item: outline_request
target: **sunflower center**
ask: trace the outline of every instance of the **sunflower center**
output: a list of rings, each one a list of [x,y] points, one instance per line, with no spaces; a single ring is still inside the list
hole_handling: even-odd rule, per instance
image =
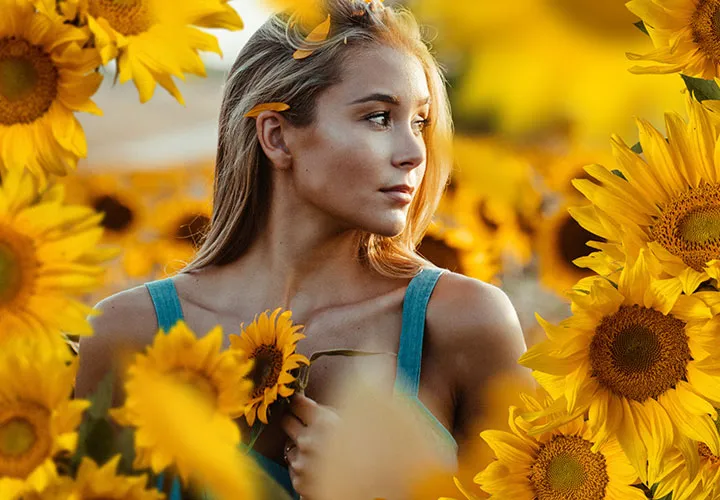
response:
[[[195,249],[199,248],[202,239],[210,223],[210,219],[206,216],[202,214],[192,214],[181,220],[175,235],[175,238],[190,243]]]
[[[597,378],[601,385],[618,396],[642,402],[649,398],[655,398],[675,386],[677,382],[685,378],[687,364],[692,359],[685,330],[685,322],[671,315],[665,315],[658,311],[637,305],[621,306],[617,312],[602,319],[595,331],[589,350],[592,375]]]
[[[23,402],[0,408],[0,476],[8,476],[18,478],[25,478],[51,454],[51,444],[49,412],[44,408],[36,404]]]
[[[568,498],[604,498],[609,479],[605,457],[600,453],[593,453],[591,449],[592,443],[577,436],[569,436],[561,435],[542,445],[534,462],[531,466],[530,478],[538,500],[564,500]]]
[[[115,197],[108,195],[104,195],[95,199],[93,205],[94,209],[105,214],[101,225],[108,230],[117,233],[122,233],[132,224],[134,217],[133,211],[119,200]]]
[[[253,392],[251,396],[253,398],[259,397],[263,395],[266,388],[271,388],[276,385],[282,370],[283,362],[283,357],[282,352],[278,350],[276,346],[263,344],[256,348],[250,357],[254,362],[250,375],[253,385]]]
[[[686,265],[698,271],[702,271],[708,261],[720,258],[720,186],[712,184],[703,184],[696,188],[688,190],[666,204],[662,209],[662,213],[651,229],[651,236],[671,253],[681,258]]]
[[[147,0],[90,0],[88,8],[90,13],[93,17],[106,19],[114,30],[126,36],[138,35],[149,30],[155,23]]]
[[[42,48],[32,44],[25,40],[14,37],[0,38],[0,124],[7,126],[32,123],[46,113],[56,98],[58,89],[58,72],[51,58]]]
[[[32,241],[28,238],[10,229],[0,225],[0,310],[5,308],[12,309],[14,305],[18,306],[32,290],[35,275],[38,265],[35,259],[35,253]]]
[[[707,460],[712,464],[716,464],[720,463],[720,457],[714,455],[708,446],[704,443],[700,442],[698,445],[698,449],[699,455]]]
[[[700,0],[697,4],[696,9],[691,18],[690,22],[690,26],[694,41],[705,55],[716,63],[720,63],[720,0]]]

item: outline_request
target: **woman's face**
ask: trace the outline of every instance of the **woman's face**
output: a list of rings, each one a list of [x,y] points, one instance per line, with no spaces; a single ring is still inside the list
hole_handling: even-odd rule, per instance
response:
[[[411,197],[416,196],[426,168],[426,148],[423,136],[424,121],[429,113],[429,91],[423,67],[416,57],[389,47],[356,49],[343,70],[342,82],[322,93],[317,101],[317,111],[314,123],[308,127],[292,131],[289,145],[292,152],[294,182],[298,197],[340,222],[343,228],[356,228],[386,236],[398,235],[404,229],[409,205],[402,194],[382,192],[394,186],[407,185],[413,190]]]

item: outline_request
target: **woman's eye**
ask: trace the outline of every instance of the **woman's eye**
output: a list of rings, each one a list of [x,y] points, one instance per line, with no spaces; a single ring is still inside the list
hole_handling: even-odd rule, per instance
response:
[[[369,120],[380,119],[384,120],[388,123],[383,123],[373,122],[385,128],[389,125],[389,112],[381,112],[383,113],[379,113],[369,116],[368,118]]]
[[[366,119],[371,120],[379,119],[383,121],[384,123],[375,122],[383,128],[387,128],[389,125],[390,116],[389,118],[389,112],[382,112],[370,116]],[[423,131],[428,124],[429,123],[429,119],[416,120],[413,124],[419,131]]]

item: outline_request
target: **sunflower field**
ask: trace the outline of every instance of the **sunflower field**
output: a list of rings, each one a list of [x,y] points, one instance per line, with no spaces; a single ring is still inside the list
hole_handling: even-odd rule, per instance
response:
[[[518,360],[538,382],[531,390],[502,377],[478,391],[488,406],[470,446],[452,473],[430,463],[418,471],[386,470],[386,475],[412,483],[399,498],[442,500],[489,498],[519,500],[720,500],[720,0],[518,0],[511,2],[416,0],[339,0],[379,9],[393,3],[408,7],[432,33],[432,50],[445,69],[455,125],[453,175],[418,252],[439,266],[502,287],[516,306],[529,348]],[[219,325],[199,333],[182,321],[158,331],[152,344],[137,352],[116,352],[125,372],[108,374],[89,399],[75,398],[79,341],[93,335],[94,304],[114,293],[177,273],[193,258],[211,224],[216,131],[197,118],[200,108],[216,118],[224,66],[210,58],[222,55],[221,41],[249,30],[239,0],[0,0],[0,500],[91,499],[143,500],[291,498],[257,463],[263,457],[252,448],[272,415],[307,385],[311,365],[320,357],[386,354],[345,349],[302,355],[296,349],[305,337],[287,309],[259,311],[252,322],[225,334]],[[353,388],[357,413],[343,436],[375,449],[399,439],[398,460],[421,456],[424,427],[411,421],[412,408],[381,399],[361,384]],[[334,498],[381,498],[354,475],[328,463]],[[263,17],[283,8],[318,14],[312,0],[258,0]],[[306,40],[321,45],[333,22],[319,15]],[[260,103],[246,117],[265,109],[282,110],[283,103]],[[373,418],[384,421],[387,435],[361,422]],[[114,404],[115,378],[121,380],[125,401]],[[164,135],[156,124],[185,124]],[[296,50],[292,58],[312,58],[312,50]]]

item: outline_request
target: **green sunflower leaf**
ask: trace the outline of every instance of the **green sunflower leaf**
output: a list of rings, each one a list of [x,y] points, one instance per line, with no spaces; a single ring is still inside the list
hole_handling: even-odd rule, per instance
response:
[[[687,88],[698,101],[709,100],[720,100],[720,89],[714,80],[706,80],[704,79],[691,77],[681,74]]]

